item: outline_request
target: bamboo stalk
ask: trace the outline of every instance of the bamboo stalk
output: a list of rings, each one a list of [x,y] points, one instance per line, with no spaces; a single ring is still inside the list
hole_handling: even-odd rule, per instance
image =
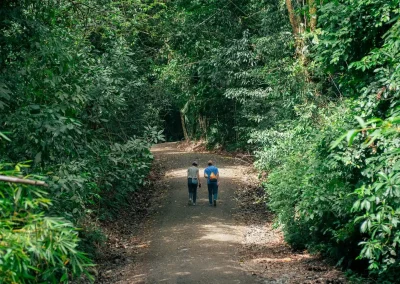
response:
[[[48,186],[44,181],[40,181],[24,179],[13,177],[0,175],[0,181],[6,182],[17,183],[33,185],[39,186],[43,186],[47,187]]]

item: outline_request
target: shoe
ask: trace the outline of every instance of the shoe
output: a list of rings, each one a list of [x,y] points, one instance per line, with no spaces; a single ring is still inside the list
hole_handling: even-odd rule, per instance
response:
[[[188,205],[192,205],[192,200],[190,199],[189,198]]]
[[[214,203],[214,207],[218,206],[217,205],[217,201],[215,199],[213,205]]]
[[[196,203],[192,202],[194,203],[191,205],[196,206]]]
[[[212,202],[211,204],[210,202],[209,206],[213,206]]]

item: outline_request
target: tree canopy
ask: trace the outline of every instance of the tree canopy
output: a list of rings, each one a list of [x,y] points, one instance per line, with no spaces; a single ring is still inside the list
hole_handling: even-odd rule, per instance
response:
[[[294,247],[322,253],[345,268],[369,272],[370,276],[380,280],[396,282],[399,264],[400,229],[398,225],[400,216],[400,23],[399,0],[226,0],[178,0],[174,1],[152,0],[4,0],[0,5],[0,175],[44,179],[49,186],[40,190],[30,185],[0,183],[0,195],[7,201],[0,204],[0,277],[14,283],[63,282],[87,272],[95,255],[92,242],[97,220],[110,220],[128,195],[145,184],[152,160],[150,145],[165,140],[204,140],[210,148],[247,151],[253,154],[267,197],[267,207],[274,211],[288,243]],[[47,243],[50,234],[68,235],[68,249],[58,247],[51,256],[39,250],[40,244],[33,245],[28,241],[39,223],[43,229],[42,243]],[[91,223],[78,233],[75,228]]]

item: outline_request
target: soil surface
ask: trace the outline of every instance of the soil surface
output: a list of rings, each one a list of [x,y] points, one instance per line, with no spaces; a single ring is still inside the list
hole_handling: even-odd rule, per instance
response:
[[[108,242],[111,261],[100,266],[98,283],[217,283],[225,284],[238,283],[345,283],[344,277],[321,259],[306,253],[294,252],[284,243],[281,232],[272,228],[273,216],[266,211],[263,190],[257,187],[256,174],[246,161],[232,157],[223,157],[217,154],[188,152],[179,150],[176,143],[163,143],[152,148],[157,163],[163,166],[165,175],[156,181],[157,198],[150,202],[148,211],[153,213],[141,226],[129,220],[117,225],[124,228]],[[198,191],[197,206],[188,205],[188,196],[186,170],[194,160],[198,161],[201,175],[209,159],[213,160],[220,171],[219,199],[216,207],[209,207],[206,181],[202,178],[202,186]]]

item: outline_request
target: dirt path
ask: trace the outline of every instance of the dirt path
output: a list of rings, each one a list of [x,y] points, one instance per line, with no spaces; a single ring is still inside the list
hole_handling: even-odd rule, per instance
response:
[[[154,230],[149,250],[144,260],[144,272],[143,279],[148,283],[256,283],[255,277],[244,272],[240,265],[236,254],[237,248],[241,243],[244,236],[241,228],[235,222],[232,215],[235,205],[232,197],[235,190],[235,181],[239,175],[239,167],[235,166],[234,159],[215,156],[209,154],[189,153],[178,151],[175,144],[162,144],[153,148],[153,152],[166,167],[165,183],[169,190],[164,204],[152,226]],[[187,206],[188,197],[186,175],[186,169],[195,160],[199,161],[201,174],[208,159],[213,159],[220,170],[221,182],[219,193],[220,199],[217,207],[209,207],[208,202],[208,195],[206,186],[203,179],[203,187],[199,189],[197,206]]]
[[[164,192],[164,196],[156,211],[146,223],[137,236],[128,236],[123,261],[118,260],[111,270],[102,272],[105,276],[100,283],[209,283],[213,284],[250,283],[343,283],[339,273],[317,258],[304,253],[293,253],[283,240],[281,233],[272,229],[272,217],[266,213],[263,202],[256,202],[263,194],[262,190],[258,192],[245,187],[254,174],[243,174],[252,169],[235,159],[211,154],[179,151],[176,143],[165,143],[153,147],[152,151],[157,159],[165,168],[165,176],[160,182],[160,187]],[[198,192],[197,206],[187,206],[188,197],[186,175],[186,169],[194,160],[198,161],[201,175],[208,159],[213,159],[220,170],[221,182],[217,207],[209,207],[207,188],[204,179],[202,188]]]

